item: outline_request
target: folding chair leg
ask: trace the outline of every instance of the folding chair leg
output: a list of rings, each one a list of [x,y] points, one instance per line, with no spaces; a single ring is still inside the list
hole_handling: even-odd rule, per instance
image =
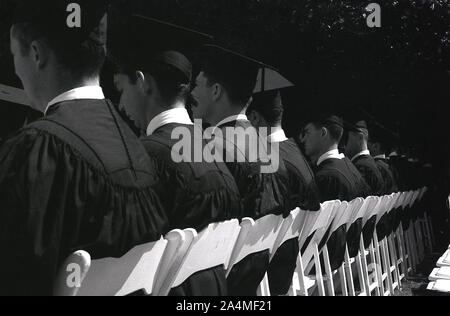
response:
[[[345,268],[347,275],[347,281],[349,288],[349,295],[352,296],[356,296],[356,293],[354,285],[354,281],[351,263],[348,250],[348,247],[346,247],[345,256]]]
[[[293,278],[293,283],[291,288],[291,292],[292,296],[297,296],[297,292],[298,290],[300,296],[308,296],[308,289],[306,285],[306,281],[304,272],[304,268],[302,258],[301,252],[299,252],[299,254],[297,258],[297,264],[296,273]]]
[[[342,265],[339,269],[340,283],[341,287],[342,295],[346,297],[349,295],[348,291],[347,282],[346,278],[344,265]]]
[[[360,246],[360,250],[362,257],[362,268],[364,281],[365,291],[368,297],[372,295],[370,288],[370,281],[369,277],[367,260],[365,247],[364,246],[364,242],[363,237],[361,237]]]
[[[427,219],[426,218],[427,215],[425,214],[422,222],[424,229],[424,231],[426,235],[425,240],[427,244],[428,252],[429,254],[433,253],[434,249],[433,248],[433,244],[431,236],[431,232],[429,228]]]
[[[320,255],[317,242],[315,242],[314,245],[314,259],[316,271],[316,280],[320,296],[325,296],[325,290],[323,278],[322,273],[322,268],[320,260]]]
[[[433,253],[436,245],[436,241],[433,227],[430,216],[429,217],[426,211],[425,214],[426,224],[430,233],[430,237],[432,246],[432,251]]]
[[[387,237],[387,246],[389,251],[390,257],[390,268],[391,276],[393,272],[394,278],[393,277],[394,285],[393,283],[394,290],[398,287],[400,291],[401,287],[401,283],[400,276],[398,269],[398,260],[396,252],[395,245],[393,238],[393,234],[392,234]]]
[[[397,230],[397,234],[396,234],[399,253],[399,260],[397,264],[399,266],[400,264],[401,269],[400,278],[401,280],[407,277],[408,273],[406,259],[407,261],[404,245],[405,245],[404,241],[403,232],[400,226]]]
[[[359,296],[370,296],[370,292],[369,294],[366,290],[365,282],[364,273],[362,266],[362,263],[361,252],[358,252],[358,253],[355,259],[359,282],[360,288],[360,292]]]
[[[328,249],[326,245],[325,245],[323,250],[324,260],[325,269],[327,276],[327,284],[329,295],[333,297],[335,296],[334,282],[333,277],[333,273],[331,267]]]
[[[387,292],[388,293],[385,289],[384,282],[386,279],[384,276],[383,269],[385,269],[384,261],[382,257],[382,253],[381,246],[378,240],[378,238],[375,231],[374,236],[374,242],[376,258],[376,265],[379,272],[379,285],[381,293],[382,296],[386,296]]]
[[[387,248],[387,242],[386,238],[381,241],[381,246],[383,258],[383,263],[387,276],[387,281],[390,294],[390,295],[394,295],[394,289],[391,271],[389,263],[390,262],[388,249]]]
[[[271,297],[269,284],[267,272],[264,278],[258,288],[257,292],[257,296],[262,297]]]
[[[374,270],[373,275],[376,280],[375,284],[377,285],[375,290],[377,296],[381,296],[384,295],[384,290],[382,278],[382,274],[380,271],[380,263],[378,254],[379,254],[375,249],[375,243],[373,240],[370,245],[369,251],[370,251],[371,262],[374,267]]]

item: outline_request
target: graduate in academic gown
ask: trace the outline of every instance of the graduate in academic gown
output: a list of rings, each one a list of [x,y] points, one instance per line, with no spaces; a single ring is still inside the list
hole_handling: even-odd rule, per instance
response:
[[[369,189],[367,184],[349,160],[344,155],[339,153],[338,146],[344,131],[342,119],[334,115],[330,115],[322,114],[312,120],[305,128],[303,140],[306,154],[310,157],[311,161],[316,165],[315,173],[317,186],[318,186],[322,201],[338,200],[350,202],[356,198],[367,196]],[[344,258],[346,242],[349,242],[349,248],[355,248],[357,232],[347,235],[345,227],[341,227],[332,234],[327,244],[330,254],[330,260],[333,271],[337,269],[342,265]]]
[[[375,161],[368,150],[369,132],[367,123],[363,120],[360,121],[354,120],[346,124],[348,135],[346,145],[346,155],[351,158],[352,162],[361,174],[371,188],[371,195],[376,196],[383,196],[385,193],[385,184],[381,173]],[[376,219],[374,216],[366,224],[363,230],[363,237],[366,247],[368,244],[372,238]]]
[[[193,110],[195,118],[201,118],[211,124],[209,131],[214,138],[221,153],[236,181],[242,200],[244,216],[257,220],[269,214],[281,215],[286,213],[288,208],[288,198],[286,194],[286,178],[282,179],[276,171],[270,166],[263,165],[264,158],[258,150],[249,150],[259,143],[266,145],[259,140],[257,132],[246,117],[246,110],[256,85],[259,69],[266,66],[239,54],[217,46],[209,45],[205,48],[205,56],[201,71],[196,81],[196,86],[192,93],[198,105]],[[269,257],[268,250],[258,254],[249,256],[235,266],[227,278],[229,295],[246,296],[256,296],[256,291],[266,272],[269,264]],[[246,135],[253,135],[245,141],[238,141]],[[277,166],[281,170],[285,168],[281,160]]]
[[[279,156],[286,166],[288,180],[289,204],[288,209],[293,210],[297,208],[306,211],[318,211],[320,207],[319,193],[315,182],[314,175],[305,158],[294,139],[287,138],[283,129],[282,124],[284,107],[282,102],[281,91],[277,90],[273,90],[256,94],[253,98],[253,102],[247,111],[249,119],[256,128],[265,128],[269,130],[268,143],[275,143],[279,145]],[[294,239],[286,242],[278,249],[270,264],[268,274],[270,289],[272,295],[285,295],[289,290],[297,264],[297,259],[299,252],[299,246],[298,239]]]
[[[393,173],[387,159],[385,144],[387,141],[387,134],[380,128],[374,128],[370,129],[369,149],[381,173],[384,182],[383,195],[389,195],[398,192],[398,187]],[[398,210],[392,210],[389,215],[386,214],[382,217],[377,225],[377,234],[381,240],[393,229],[395,228],[396,217],[398,216]]]
[[[51,295],[53,283],[63,260],[76,250],[88,251],[92,258],[121,257],[135,246],[160,239],[167,226],[167,220],[153,188],[156,182],[154,170],[141,143],[121,119],[110,102],[105,100],[98,82],[98,73],[105,56],[104,41],[101,34],[106,6],[102,1],[81,1],[83,25],[80,29],[67,29],[66,22],[68,1],[28,1],[20,8],[12,30],[12,51],[15,58],[16,72],[23,82],[27,95],[45,112],[45,117],[29,125],[7,140],[0,150],[0,248],[6,257],[0,263],[1,272],[0,295]],[[17,40],[32,32],[37,34],[33,42]],[[45,38],[52,38],[52,44],[45,42]]]
[[[156,168],[158,177],[157,192],[169,220],[169,229],[180,229],[193,228],[200,232],[210,224],[241,217],[241,201],[235,180],[223,162],[207,160],[194,151],[199,149],[202,156],[206,142],[202,139],[203,133],[201,125],[194,126],[186,109],[187,96],[190,92],[192,73],[192,64],[184,54],[188,45],[182,45],[183,41],[188,41],[189,46],[209,40],[208,36],[157,20],[133,15],[130,35],[137,49],[131,52],[127,50],[130,56],[122,56],[125,64],[121,74],[128,82],[123,85],[121,104],[125,104],[129,107],[133,106],[141,125],[146,125],[146,136],[141,139],[153,164]],[[224,268],[219,267],[194,275],[182,285],[172,291],[171,295],[182,296],[227,296],[227,287]],[[152,45],[146,45],[147,38],[154,40]]]

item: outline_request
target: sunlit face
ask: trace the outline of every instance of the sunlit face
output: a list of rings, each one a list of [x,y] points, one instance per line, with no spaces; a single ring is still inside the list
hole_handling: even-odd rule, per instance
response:
[[[322,134],[322,130],[321,128],[317,128],[314,124],[310,123],[312,124],[308,124],[304,130],[304,132],[302,140],[303,146],[304,144],[305,153],[309,158],[317,156],[320,151],[321,147],[321,144],[323,140]]]
[[[208,80],[203,72],[201,72],[196,79],[195,86],[192,92],[192,96],[193,96],[196,102],[196,106],[192,108],[193,114],[196,119],[202,119],[209,122],[211,111],[212,113],[212,87],[209,85]]]
[[[138,126],[136,126],[144,130],[147,128],[148,122],[146,122],[145,108],[146,104],[144,96],[141,90],[138,88],[137,83],[133,84],[128,75],[124,74],[116,74],[114,77],[114,81],[116,89],[121,95],[119,104],[119,108],[125,112]]]
[[[25,91],[32,104],[37,104],[39,99],[39,79],[37,66],[33,59],[33,55],[29,52],[23,54],[20,43],[13,34],[13,28],[11,28],[10,37],[10,46],[11,52],[13,56],[14,62],[15,72],[21,81]]]

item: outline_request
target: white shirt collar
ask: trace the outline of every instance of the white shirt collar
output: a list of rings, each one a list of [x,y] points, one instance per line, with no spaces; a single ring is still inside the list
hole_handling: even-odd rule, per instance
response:
[[[351,160],[352,162],[356,160],[359,157],[364,155],[369,156],[371,155],[369,150],[365,150],[361,152],[354,156]]]
[[[386,160],[386,155],[384,154],[380,155],[378,155],[373,158],[375,159],[382,159]]]
[[[340,154],[338,149],[333,149],[335,150],[331,150],[324,154],[320,157],[317,163],[317,166],[319,166],[324,162],[327,160],[332,159],[337,159],[341,160],[345,158],[345,155],[341,154]]]
[[[49,102],[44,112],[45,116],[50,107],[58,103],[68,101],[84,99],[101,100],[105,99],[102,88],[99,86],[84,86],[67,91],[59,95]]]
[[[216,123],[216,127],[219,127],[228,123],[236,121],[248,121],[248,118],[245,113],[247,109],[245,108],[240,114],[236,115],[230,116],[224,119],[217,124]]]
[[[161,113],[152,119],[148,126],[147,131],[147,136],[151,135],[158,129],[166,125],[176,123],[174,124],[193,125],[193,123],[189,116],[187,110],[183,107],[179,108],[176,108],[165,111]]]
[[[267,138],[269,143],[280,143],[288,140],[283,129],[281,129],[277,131],[268,136],[268,138]]]

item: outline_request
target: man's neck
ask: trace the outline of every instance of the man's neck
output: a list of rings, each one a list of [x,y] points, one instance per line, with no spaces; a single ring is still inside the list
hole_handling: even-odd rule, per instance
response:
[[[146,108],[148,109],[146,117],[147,117],[147,125],[156,117],[161,114],[167,111],[174,109],[186,108],[185,103],[182,101],[178,100],[170,106],[167,107],[156,104],[158,105],[156,105],[150,102],[148,103]],[[155,109],[152,111],[150,110]]]
[[[79,80],[64,80],[56,77],[54,81],[50,81],[47,87],[49,87],[43,94],[42,100],[40,100],[40,107],[42,107],[42,112],[46,108],[49,102],[58,96],[66,92],[77,88],[89,86],[100,86],[100,81],[98,76],[94,78],[85,79]]]
[[[244,113],[245,107],[246,106],[230,105],[226,105],[221,109],[223,110],[212,118],[210,123],[215,126],[223,120],[229,117],[236,116],[240,114]]]
[[[337,144],[329,146],[326,147],[322,150],[314,157],[312,157],[312,161],[316,164],[323,155],[331,151],[335,150],[339,150]]]

